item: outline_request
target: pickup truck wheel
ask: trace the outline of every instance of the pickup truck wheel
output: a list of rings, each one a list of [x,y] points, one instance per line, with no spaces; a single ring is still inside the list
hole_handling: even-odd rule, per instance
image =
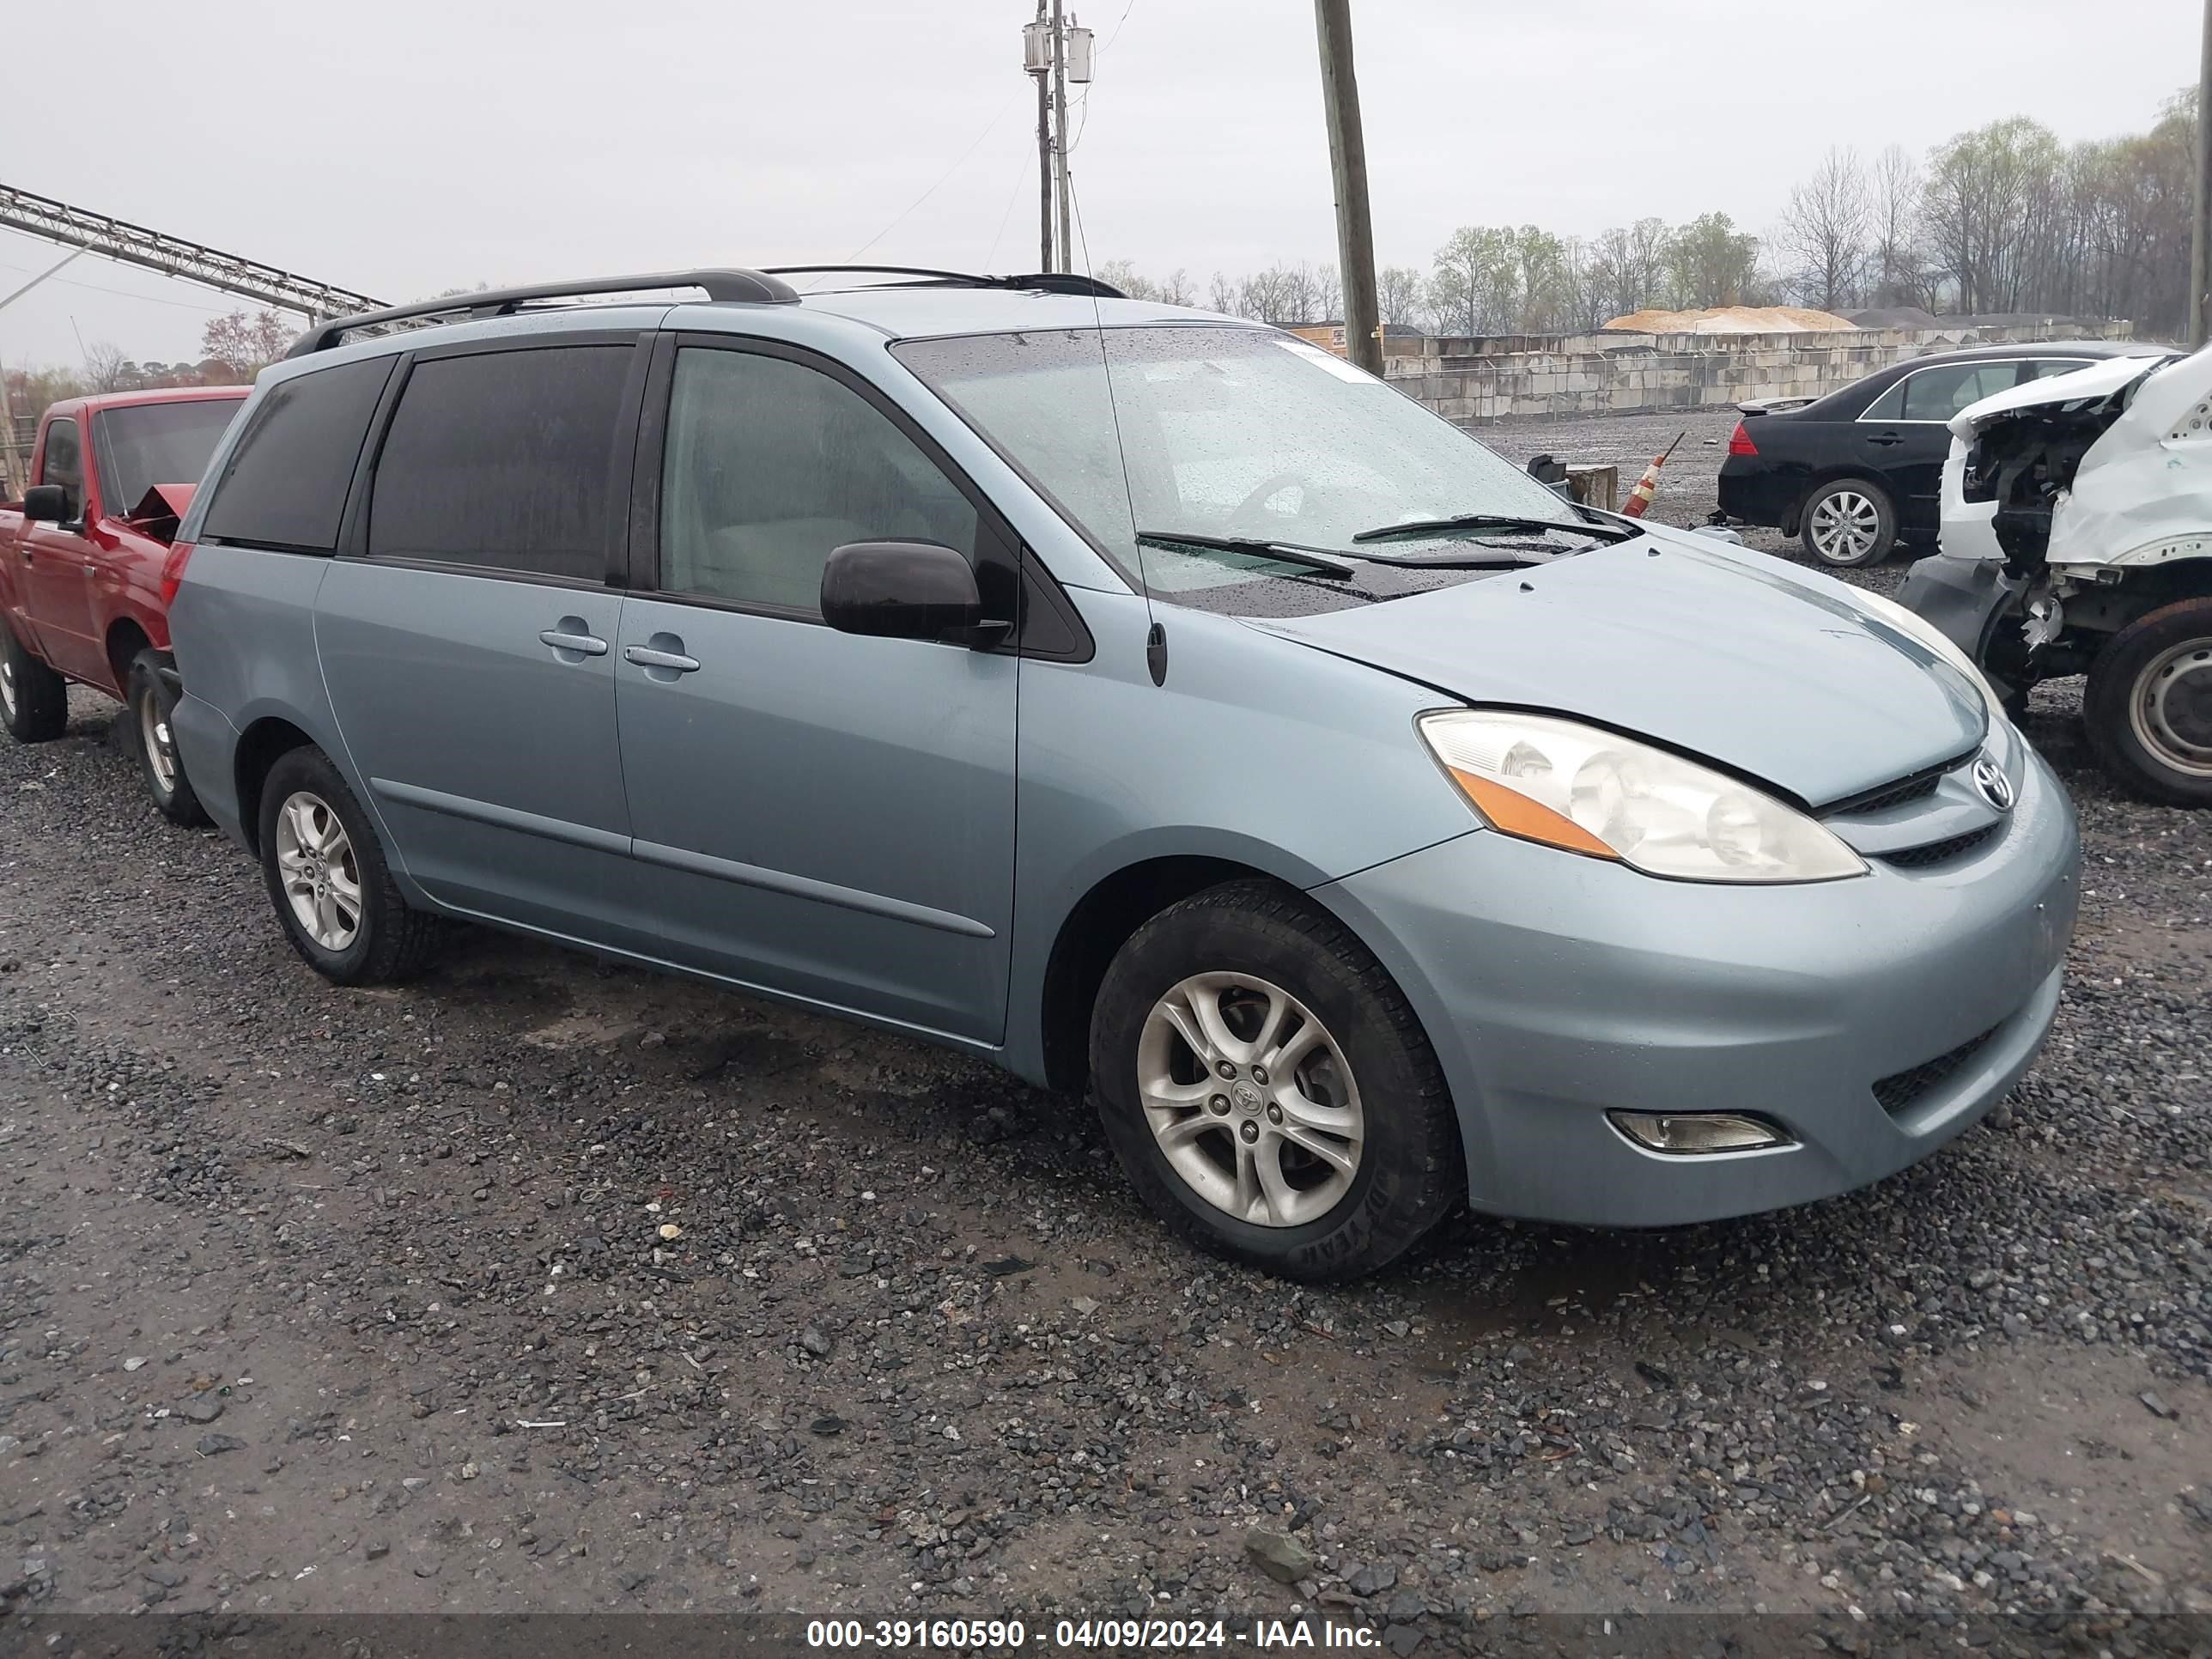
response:
[[[1825,566],[1836,568],[1866,567],[1881,562],[1891,552],[1896,538],[1896,517],[1893,505],[1885,490],[1864,478],[1838,479],[1820,487],[1805,501],[1801,517],[1801,542],[1806,550]]]
[[[64,735],[68,718],[66,681],[21,643],[9,623],[0,617],[0,714],[10,733],[20,741],[29,743],[49,741]]]
[[[185,827],[198,827],[210,822],[185,773],[175,747],[170,721],[176,698],[161,671],[162,655],[150,648],[139,653],[133,660],[125,683],[128,728],[149,793],[158,811],[171,823]]]
[[[2124,788],[2141,798],[2181,806],[2212,806],[2212,597],[2180,601],[2151,611],[2114,635],[2091,665],[2083,713],[2090,744],[2105,772]]]
[[[336,768],[319,749],[305,747],[287,751],[272,767],[262,787],[258,840],[265,884],[281,925],[298,953],[329,981],[348,986],[391,982],[414,976],[431,960],[443,932],[440,919],[410,908],[393,881],[372,824]]]
[[[1464,1167],[1449,1092],[1419,1021],[1382,964],[1336,920],[1271,883],[1234,882],[1172,905],[1138,929],[1110,963],[1094,1006],[1091,1042],[1092,1091],[1109,1139],[1137,1190],[1169,1226],[1213,1252],[1294,1279],[1343,1279],[1376,1271],[1413,1246],[1465,1195]]]

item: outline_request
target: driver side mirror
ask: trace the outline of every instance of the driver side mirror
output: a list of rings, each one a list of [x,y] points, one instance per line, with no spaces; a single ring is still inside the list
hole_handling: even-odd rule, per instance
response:
[[[842,632],[865,635],[951,641],[979,647],[994,643],[1012,628],[1012,622],[987,620],[974,569],[966,557],[951,549],[933,544],[884,541],[848,544],[833,550],[824,566],[819,605],[825,623]]]
[[[46,483],[32,486],[25,491],[21,512],[27,522],[66,523],[73,517],[67,489],[64,485]]]

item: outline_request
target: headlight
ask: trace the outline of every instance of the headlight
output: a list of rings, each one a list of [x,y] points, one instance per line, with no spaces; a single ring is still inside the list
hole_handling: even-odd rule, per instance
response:
[[[1615,860],[1651,875],[1698,881],[1759,883],[1816,882],[1864,874],[1866,864],[1830,831],[1802,813],[1735,780],[1649,745],[1565,720],[1500,710],[1446,710],[1423,714],[1417,724],[1423,739],[1480,817],[1503,833],[1592,857]]]
[[[1964,676],[1980,692],[1992,729],[2002,731],[2008,721],[2000,696],[1977,665],[1948,638],[1927,620],[1883,595],[1861,589],[1854,591],[1853,599],[1871,611],[1877,618],[1928,648]]]

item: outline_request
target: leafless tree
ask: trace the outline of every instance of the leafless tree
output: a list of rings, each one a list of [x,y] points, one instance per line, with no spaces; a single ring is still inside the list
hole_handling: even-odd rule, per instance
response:
[[[1793,190],[1782,221],[1779,251],[1788,264],[1788,279],[1793,290],[1808,304],[1832,312],[1857,305],[1869,259],[1872,211],[1866,178],[1855,149],[1831,148],[1811,178]]]
[[[1882,150],[1875,161],[1869,189],[1869,218],[1870,243],[1869,297],[1876,307],[1924,306],[1929,299],[1919,240],[1923,182],[1919,165],[1901,145],[1892,143]]]
[[[88,391],[100,394],[136,387],[139,378],[138,366],[111,343],[96,342],[85,349],[82,378]]]
[[[1379,320],[1384,324],[1398,327],[1427,330],[1429,320],[1425,295],[1425,283],[1421,272],[1412,267],[1393,266],[1381,269],[1376,275]]]

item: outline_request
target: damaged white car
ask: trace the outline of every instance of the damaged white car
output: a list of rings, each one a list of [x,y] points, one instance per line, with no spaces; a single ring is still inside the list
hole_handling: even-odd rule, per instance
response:
[[[2179,805],[2212,806],[2212,351],[2118,358],[2014,387],[1968,406],[1948,422],[1954,437],[1942,484],[1941,554],[1916,564],[1899,598],[1966,651],[2015,708],[2039,680],[2087,673],[2084,715],[2092,747],[2109,776],[2132,794]]]

